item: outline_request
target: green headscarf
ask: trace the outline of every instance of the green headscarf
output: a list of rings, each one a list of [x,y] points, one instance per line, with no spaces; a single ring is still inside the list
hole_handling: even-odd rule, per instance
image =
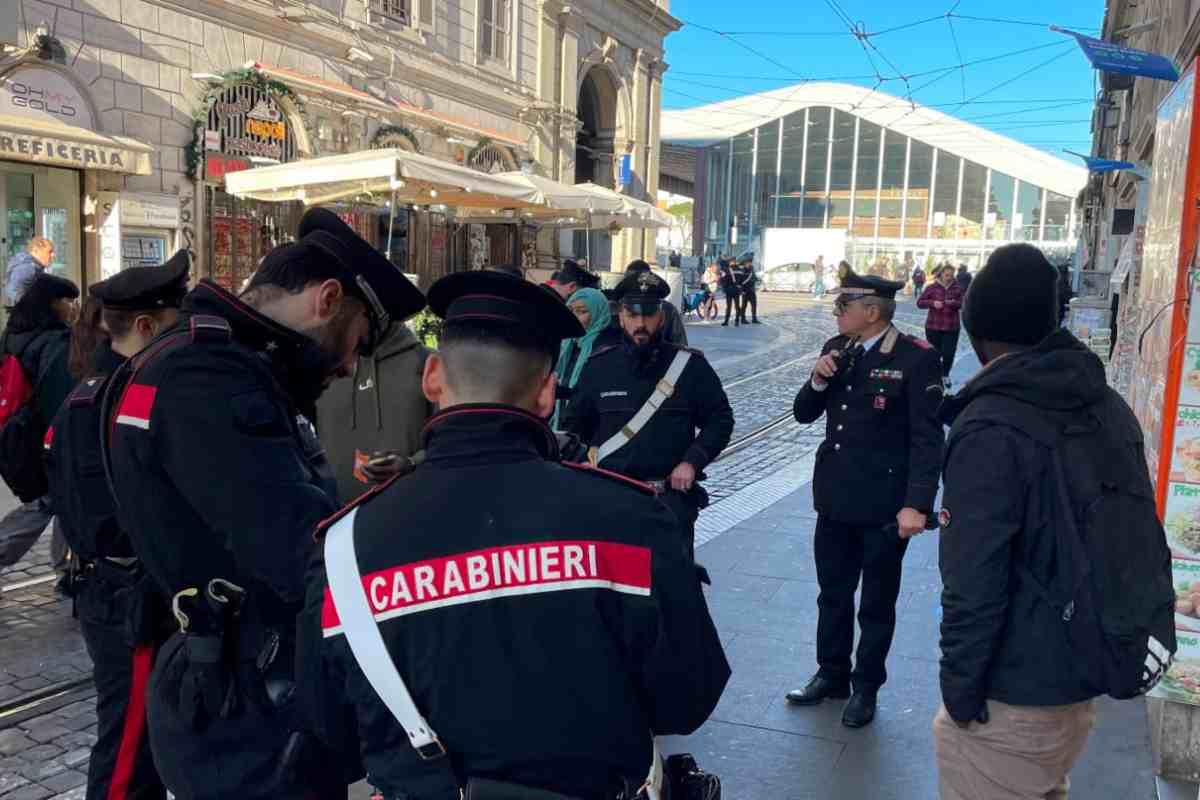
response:
[[[584,336],[574,339],[564,340],[560,347],[560,353],[556,366],[556,372],[560,385],[572,388],[577,384],[583,368],[590,357],[596,338],[610,326],[611,316],[609,301],[600,290],[589,288],[576,290],[567,300],[568,305],[580,301],[586,305],[590,313],[591,319]],[[556,425],[562,408],[562,401],[558,401],[552,423],[552,427]],[[572,355],[577,353],[569,375],[564,374],[571,361]]]

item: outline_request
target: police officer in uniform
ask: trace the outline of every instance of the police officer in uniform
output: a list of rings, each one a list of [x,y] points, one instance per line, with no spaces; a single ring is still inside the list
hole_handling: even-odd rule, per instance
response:
[[[121,523],[146,569],[173,602],[179,627],[156,658],[148,703],[149,732],[157,766],[168,788],[180,798],[338,797],[356,774],[353,766],[317,751],[295,696],[295,629],[304,596],[304,578],[316,522],[336,511],[336,487],[309,417],[324,386],[351,373],[358,352],[369,352],[389,325],[421,310],[425,299],[397,269],[327,209],[312,209],[301,220],[296,241],[268,253],[242,297],[204,280],[183,300],[183,320],[118,371],[105,391],[106,450]]]
[[[903,557],[910,537],[924,529],[938,490],[944,438],[936,415],[942,396],[940,358],[927,342],[901,333],[891,324],[901,283],[845,271],[834,308],[840,334],[826,343],[812,376],[795,398],[794,417],[804,425],[826,415],[827,437],[818,449],[813,488],[818,519],[814,545],[819,588],[817,648],[818,672],[805,688],[788,693],[788,702],[808,706],[829,698],[851,698],[842,715],[845,726],[859,728],[874,720],[878,688],[886,681],[885,661],[893,636]],[[854,596],[861,577],[862,589],[859,612],[861,634],[852,671],[851,652],[854,636]]]
[[[559,462],[555,436],[545,423],[555,403],[554,359],[562,339],[582,335],[583,329],[565,305],[545,288],[494,272],[467,272],[442,278],[429,290],[430,307],[446,321],[438,350],[429,359],[422,381],[426,395],[439,409],[426,428],[425,459],[414,471],[367,495],[322,527],[328,541],[310,577],[307,617],[325,651],[325,692],[353,703],[368,778],[385,800],[458,800],[461,787],[469,797],[605,800],[634,797],[652,764],[652,735],[692,732],[709,716],[731,674],[692,564],[671,541],[679,536],[678,524],[645,484],[584,465]],[[410,737],[391,708],[399,692],[379,687],[379,668],[402,681],[422,722],[424,743]],[[349,589],[362,614],[352,617],[346,595],[337,595],[334,547],[349,548]],[[384,650],[368,651],[363,635],[381,636]]]
[[[562,430],[577,437],[590,447],[590,460],[596,465],[652,484],[679,519],[685,532],[684,546],[690,556],[693,550],[694,526],[700,510],[707,504],[707,495],[700,486],[704,470],[728,444],[734,427],[733,412],[720,380],[701,352],[664,341],[663,301],[670,291],[665,281],[648,270],[629,274],[614,292],[620,307],[621,343],[594,351],[562,417]]]
[[[90,297],[101,305],[101,327],[108,337],[99,343],[90,372],[70,394],[53,421],[47,439],[47,471],[54,508],[64,537],[79,561],[73,582],[75,607],[93,667],[96,690],[97,735],[88,766],[87,800],[154,800],[167,795],[155,768],[144,732],[147,683],[155,651],[169,633],[167,600],[139,563],[128,536],[120,527],[104,472],[100,435],[102,393],[107,379],[126,359],[135,355],[177,320],[179,306],[187,290],[189,256],[182,250],[161,266],[126,270],[91,287]]]

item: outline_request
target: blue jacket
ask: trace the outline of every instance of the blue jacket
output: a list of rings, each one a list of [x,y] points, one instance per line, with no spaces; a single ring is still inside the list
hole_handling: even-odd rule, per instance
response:
[[[3,297],[4,306],[10,307],[14,306],[28,289],[35,279],[45,269],[28,251],[22,251],[10,259],[7,268]]]

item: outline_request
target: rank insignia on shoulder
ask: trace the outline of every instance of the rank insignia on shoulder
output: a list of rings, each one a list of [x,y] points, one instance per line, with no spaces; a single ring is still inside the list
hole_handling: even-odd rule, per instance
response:
[[[631,487],[649,495],[655,496],[659,493],[654,486],[616,472],[591,465],[591,464],[564,461],[560,463],[564,466],[577,471],[604,477]]]

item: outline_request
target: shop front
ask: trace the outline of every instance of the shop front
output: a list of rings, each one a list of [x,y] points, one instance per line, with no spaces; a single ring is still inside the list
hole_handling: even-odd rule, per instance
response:
[[[101,242],[84,220],[94,214],[103,215],[98,196],[90,191],[97,184],[97,174],[150,175],[152,147],[134,140],[102,133],[94,104],[84,87],[67,67],[39,61],[20,62],[0,73],[0,264],[5,265],[35,237],[44,237],[54,242],[54,258],[48,269],[83,286],[98,273],[96,268],[105,259],[104,248],[110,248],[109,260],[118,266],[121,262],[121,240]],[[171,201],[178,215],[178,198]]]

